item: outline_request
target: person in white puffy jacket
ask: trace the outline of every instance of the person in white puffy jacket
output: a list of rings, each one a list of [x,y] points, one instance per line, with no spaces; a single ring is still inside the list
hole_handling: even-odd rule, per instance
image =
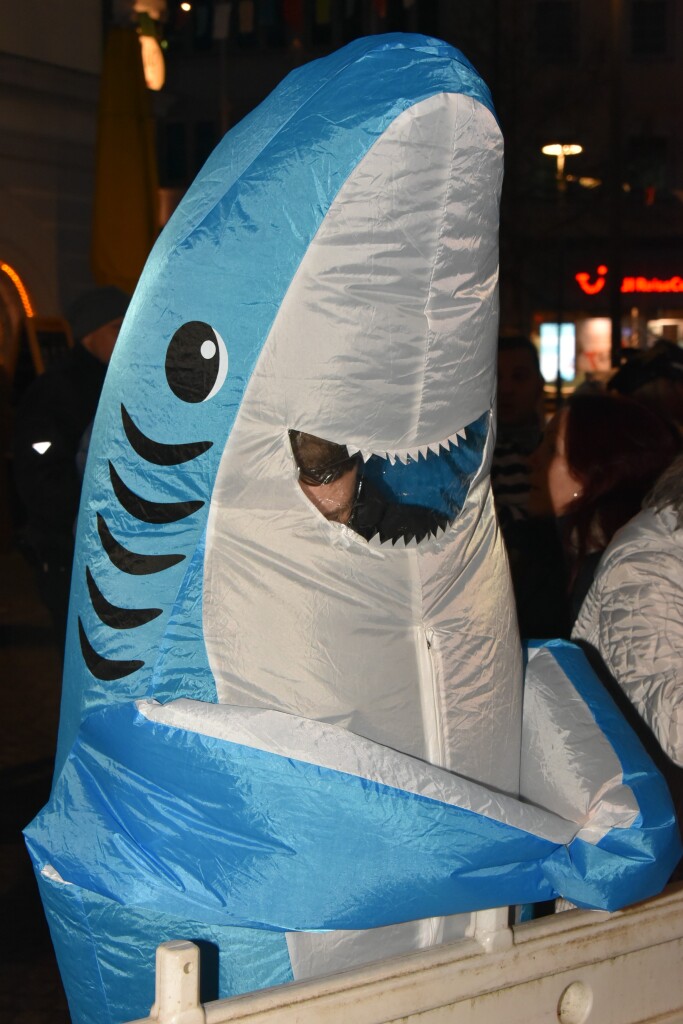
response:
[[[679,767],[683,767],[683,456],[679,456],[661,476],[640,512],[616,534],[602,557],[593,583],[582,605],[571,638],[588,645],[598,652],[609,671],[656,738],[667,756]]]

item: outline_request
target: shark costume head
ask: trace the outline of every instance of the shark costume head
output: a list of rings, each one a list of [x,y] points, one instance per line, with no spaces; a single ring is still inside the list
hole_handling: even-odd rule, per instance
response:
[[[117,1024],[146,1014],[153,1000],[154,947],[168,938],[202,939],[219,950],[220,997],[331,969],[335,962],[321,932],[351,934],[351,959],[378,958],[455,934],[435,919],[488,907],[564,896],[582,905],[612,908],[659,890],[680,850],[663,782],[627,733],[576,650],[553,646],[530,652],[521,717],[522,657],[508,575],[489,491],[497,312],[497,219],[502,157],[500,136],[486,87],[462,55],[437,39],[391,35],[362,40],[289,76],[270,98],[221,142],[167,226],[149,259],[119,337],[94,426],[78,528],[56,775],[51,801],[26,831],[75,1024]],[[360,453],[363,481],[404,526],[396,532],[382,519],[364,535],[322,516],[300,488],[289,431],[303,431]]]
[[[515,790],[519,750],[521,662],[510,591],[488,487],[497,328],[497,229],[503,146],[487,89],[465,59],[446,45],[414,36],[364,40],[289,77],[272,98],[224,140],[186,197],[151,257],[122,332],[93,437],[75,577],[69,683],[61,747],[68,747],[83,713],[121,696],[190,697],[233,704],[270,707],[334,723],[485,782]],[[297,485],[289,429],[303,430],[362,452],[363,473],[392,505],[408,501],[434,513],[420,536],[363,538],[315,513]],[[121,548],[146,559],[127,566]]]

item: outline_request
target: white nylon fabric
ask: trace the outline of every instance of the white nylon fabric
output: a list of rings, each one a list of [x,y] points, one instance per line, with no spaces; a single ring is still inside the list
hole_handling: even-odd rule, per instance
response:
[[[547,649],[539,649],[530,653],[525,679],[520,786],[524,799],[537,806],[548,808],[581,826],[576,832],[577,837],[592,844],[598,843],[611,828],[631,826],[640,810],[630,787],[624,784],[621,764],[611,745],[596,724],[590,709],[579,696],[572,683]]]
[[[329,769],[464,809],[522,830],[557,844],[567,844],[577,833],[577,825],[588,817],[586,790],[575,788],[573,806],[569,787],[566,819],[540,805],[527,803],[490,790],[457,775],[355,735],[339,727],[262,708],[243,708],[226,705],[214,705],[184,698],[164,704],[152,700],[136,701],[137,710],[148,720]],[[593,724],[597,743],[603,743],[596,751],[597,764],[606,768],[615,760],[613,751]],[[575,710],[564,697],[576,703],[576,695],[567,688],[566,695],[559,694],[559,733]],[[553,678],[567,680],[552,658],[544,659],[545,667],[554,666]],[[601,782],[595,778],[587,802],[595,799],[602,788]],[[530,801],[539,794],[535,790],[528,795]]]
[[[474,918],[469,913],[442,918],[431,918],[362,931],[355,930],[337,931],[325,933],[287,933],[287,941],[293,975],[296,980],[304,980],[328,974],[333,970],[346,970],[375,961],[405,954],[420,949],[468,937],[474,935]]]
[[[208,519],[203,608],[205,642],[220,703],[265,707],[340,726],[353,733],[516,796],[518,783],[521,727],[521,652],[506,561],[487,480],[494,436],[490,430],[483,461],[458,519],[443,535],[410,545],[368,542],[347,527],[326,521],[301,492],[287,432],[293,428],[368,452],[389,453],[441,442],[492,408],[497,331],[498,207],[502,168],[502,140],[491,112],[466,96],[442,94],[423,101],[397,117],[344,184],[295,275],[255,369],[223,455]],[[357,963],[363,940],[347,936],[288,939],[293,964],[317,974]],[[395,941],[413,948],[467,932],[469,914],[449,922],[405,924]],[[374,958],[384,954],[371,942]]]
[[[205,640],[221,703],[261,705],[328,722],[514,794],[517,786],[521,711],[521,659],[508,574],[488,486],[491,438],[478,476],[457,522],[443,535],[412,547],[370,544],[344,526],[327,522],[309,503],[298,486],[287,433],[291,427],[370,450],[402,449],[444,439],[491,407],[497,322],[497,225],[502,146],[491,113],[467,97],[447,95],[427,100],[398,117],[342,189],[293,281],[252,378],[223,456],[212,500],[207,533],[204,598]]]
[[[290,426],[332,440],[378,451],[400,450],[443,440],[491,407],[498,319],[498,198],[503,144],[492,114],[468,96],[440,94],[414,106],[397,118],[364,158],[342,188],[313,241],[274,324],[258,370],[278,395],[277,407]]]

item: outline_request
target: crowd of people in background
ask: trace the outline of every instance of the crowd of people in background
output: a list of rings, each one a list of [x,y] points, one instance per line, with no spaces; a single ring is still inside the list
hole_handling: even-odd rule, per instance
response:
[[[683,416],[683,350],[665,341],[638,353],[601,388],[580,387],[547,418],[545,411],[544,386],[536,348],[527,337],[501,338],[499,354],[498,433],[492,468],[492,486],[510,562],[521,635],[526,639],[561,637],[578,642],[667,779],[681,821],[683,817]]]

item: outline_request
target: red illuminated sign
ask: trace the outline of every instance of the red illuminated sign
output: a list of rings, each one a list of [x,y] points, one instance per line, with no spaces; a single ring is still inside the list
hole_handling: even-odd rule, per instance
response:
[[[583,272],[579,272],[574,277],[585,294],[592,295],[598,294],[604,287],[608,268],[604,265],[600,265],[597,269],[597,274],[599,275],[595,281],[591,282],[589,273]]]
[[[621,293],[683,293],[683,277],[677,275],[669,278],[663,279],[657,277],[649,278],[642,276],[627,276],[623,278],[620,289]],[[588,295],[595,295],[601,292],[605,287],[608,268],[604,265],[599,265],[596,270],[597,276],[592,281],[590,273],[580,272],[575,275],[575,279],[584,293]]]
[[[639,277],[625,277],[622,282],[621,289],[622,292],[654,293],[664,292],[669,293],[679,293],[683,292],[683,278],[677,275],[667,279]]]

